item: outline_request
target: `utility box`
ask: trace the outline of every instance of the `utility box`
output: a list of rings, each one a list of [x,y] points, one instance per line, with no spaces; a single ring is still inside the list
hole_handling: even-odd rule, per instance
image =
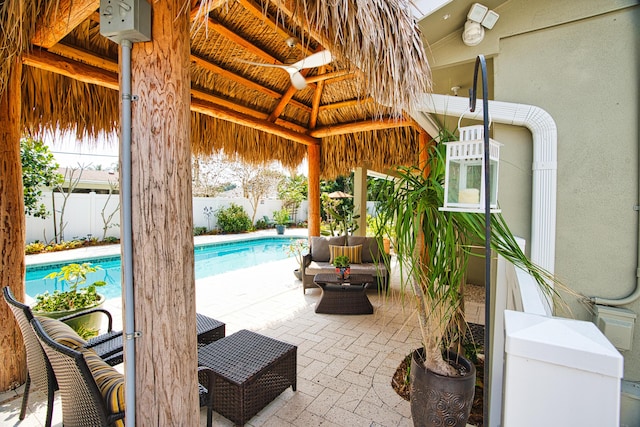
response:
[[[621,380],[623,373],[623,357],[592,322],[543,316],[505,310],[505,362],[503,400],[503,427],[575,426],[586,427],[620,426],[620,415]]]
[[[594,323],[611,342],[616,348],[622,351],[627,351],[632,349],[635,322],[637,315],[631,310],[606,306],[600,305],[595,305],[594,310]]]
[[[143,42],[151,40],[151,7],[146,0],[100,0],[100,34],[119,44],[124,40],[132,42]]]

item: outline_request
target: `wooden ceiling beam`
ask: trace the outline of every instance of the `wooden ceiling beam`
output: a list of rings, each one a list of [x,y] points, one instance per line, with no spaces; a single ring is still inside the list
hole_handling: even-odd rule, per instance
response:
[[[118,63],[108,58],[101,57],[83,49],[58,43],[47,51],[57,56],[49,57],[51,61],[58,62],[63,62],[68,58],[74,61],[80,61],[95,67],[109,71],[114,73],[118,73]],[[198,65],[232,80],[252,89],[259,91],[275,99],[280,99],[282,94],[260,85],[252,81],[230,72],[195,55],[191,55],[191,60]],[[304,111],[311,112],[311,107],[295,100],[291,100],[292,105]],[[294,123],[287,127],[297,126]]]
[[[56,5],[56,11],[40,18],[36,25],[36,31],[31,41],[35,45],[48,48],[54,45],[64,38],[65,36],[86,19],[99,8],[100,0],[57,0]]]
[[[271,64],[276,64],[280,65],[284,63],[258,47],[249,41],[243,38],[213,18],[209,16],[207,22],[208,27],[234,43],[240,46],[249,52],[257,56]]]
[[[239,104],[224,98],[201,91],[195,89],[191,89],[191,95],[195,98],[215,104],[226,108],[231,109],[255,118],[266,120],[269,114],[267,114]],[[302,126],[296,124],[279,118],[275,123],[285,128],[298,132],[302,134],[306,133],[307,129]]]
[[[320,74],[306,78],[307,83],[313,83],[321,81],[325,81],[328,83],[335,81],[343,80],[343,78],[351,78],[355,77],[355,73],[347,70],[339,71],[324,74]]]
[[[284,95],[283,94],[278,104],[273,111],[269,116],[268,121],[275,122],[276,120],[284,110],[287,104],[291,101],[293,96],[297,90],[292,84]],[[310,69],[303,69],[300,73],[305,77],[310,71]]]
[[[238,0],[239,3],[251,14],[262,21],[285,40],[291,37],[297,37],[290,33],[279,25],[274,18],[267,16],[263,13],[263,8],[252,0]],[[307,46],[300,43],[300,47],[307,56],[315,52]]]
[[[201,100],[196,99],[191,101],[191,110],[223,120],[232,122],[241,125],[246,126],[294,141],[306,145],[320,145],[320,140],[301,133],[290,130],[269,121],[258,119],[236,111]]]
[[[68,57],[77,61],[81,61],[93,66],[113,72],[118,73],[118,62],[105,57],[101,57],[84,49],[70,46],[60,43],[58,43],[47,50],[50,52],[64,57]]]
[[[94,84],[112,89],[119,90],[118,74],[76,61],[42,50],[34,50],[23,54],[23,64],[48,71],[63,75],[73,79],[88,83]]]
[[[268,88],[225,69],[202,58],[193,54],[192,53],[191,59],[195,64],[204,68],[212,72],[220,75],[244,86],[261,92],[273,98],[279,99],[284,95]],[[302,103],[295,100],[291,100],[292,105],[305,111],[311,111],[310,107]]]
[[[116,90],[120,89],[117,74],[103,69],[76,61],[42,50],[34,50],[22,55],[23,64],[69,77],[76,80]],[[253,116],[253,120],[259,120],[255,123],[251,122],[246,125],[258,128],[256,124],[260,125],[259,129],[302,143],[306,145],[320,143],[316,140],[304,134],[306,128],[280,119],[274,123],[266,121],[267,114],[259,112],[224,99],[192,89],[191,93],[194,98],[200,98],[201,100],[192,101],[192,111],[200,111],[207,105],[219,105],[222,111],[236,109],[243,112],[237,113],[240,118]],[[218,111],[215,107],[208,115],[216,117],[214,113]],[[235,117],[230,113],[224,113],[230,117]],[[234,122],[242,124],[238,120]],[[203,100],[209,101],[205,104]],[[218,112],[218,116],[222,115]]]
[[[300,6],[297,0],[269,0],[271,4],[272,4],[288,17],[293,20],[296,24],[307,31],[311,37],[318,41],[321,45],[326,46],[332,45],[326,37],[320,32],[310,28],[308,24],[304,22],[300,22],[297,15],[293,12]]]
[[[317,138],[321,138],[346,134],[366,131],[387,129],[410,126],[413,124],[404,119],[383,119],[379,120],[369,120],[332,126],[327,126],[313,130],[310,130],[307,134],[310,136]]]
[[[355,99],[338,102],[324,105],[319,107],[320,111],[323,111],[337,109],[350,107],[362,105],[367,103],[374,102],[373,98],[369,97],[362,99]]]

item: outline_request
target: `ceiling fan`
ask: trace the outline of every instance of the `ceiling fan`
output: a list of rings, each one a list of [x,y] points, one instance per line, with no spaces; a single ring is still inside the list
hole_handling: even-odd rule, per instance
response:
[[[307,85],[306,78],[299,72],[304,69],[319,67],[327,64],[333,61],[333,57],[329,50],[324,50],[310,55],[303,59],[291,64],[275,64],[263,63],[240,60],[239,61],[249,64],[259,66],[275,68],[281,68],[289,73],[292,85],[298,90],[304,89]]]

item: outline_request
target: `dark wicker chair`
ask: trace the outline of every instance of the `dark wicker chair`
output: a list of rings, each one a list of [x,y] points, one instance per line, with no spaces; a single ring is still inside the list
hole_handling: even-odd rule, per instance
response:
[[[58,380],[62,400],[63,414],[63,423],[65,427],[94,427],[110,426],[125,417],[124,409],[118,412],[111,412],[102,395],[85,357],[83,353],[58,343],[48,336],[38,319],[34,318],[30,321],[36,336],[50,361],[54,372]],[[214,379],[212,370],[201,366],[198,370],[199,381],[204,384],[199,386],[200,406],[207,406],[207,426],[211,427],[212,423],[213,398],[211,392]],[[114,372],[121,379],[121,374]]]
[[[63,416],[63,424],[67,427],[99,427],[112,425],[116,421],[124,418],[125,412],[110,413],[82,353],[60,344],[56,342],[46,333],[38,319],[34,318],[30,321],[35,334],[50,362],[58,382],[62,402]]]
[[[36,388],[47,395],[47,412],[45,426],[50,427],[53,408],[54,392],[59,389],[55,376],[48,360],[32,329],[30,322],[34,317],[30,307],[16,300],[9,287],[3,287],[3,293],[4,297],[13,313],[21,330],[26,350],[27,362],[27,375],[19,420],[25,419],[30,387],[32,380]],[[109,311],[98,309],[72,315],[60,320],[79,317],[95,311],[103,312],[108,317],[108,332],[89,341],[88,346],[100,344],[104,347],[107,342],[122,333],[112,331],[112,319]],[[101,354],[97,355],[107,359],[109,354]],[[111,364],[118,364],[117,360],[106,361]]]

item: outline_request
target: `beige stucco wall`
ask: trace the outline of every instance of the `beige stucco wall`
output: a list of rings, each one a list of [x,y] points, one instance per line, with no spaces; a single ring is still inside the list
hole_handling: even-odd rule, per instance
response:
[[[579,294],[619,299],[631,293],[636,285],[638,242],[638,213],[633,209],[638,203],[638,118],[640,19],[640,7],[633,2],[592,0],[579,2],[569,1],[538,1],[514,0],[506,3],[500,11],[500,23],[477,48],[464,47],[458,33],[432,46],[432,60],[439,76],[444,75],[448,64],[455,65],[470,61],[480,52],[492,56],[494,71],[494,100],[535,105],[547,111],[554,119],[558,128],[558,159],[556,275]],[[515,233],[528,239],[530,234],[531,190],[531,137],[527,129],[495,125],[494,138],[505,144],[501,153],[500,189],[499,198],[505,217]],[[640,381],[640,318],[635,331],[633,351],[625,351],[625,379]],[[590,320],[590,314],[578,298],[568,297],[569,304],[576,318]],[[640,313],[640,300],[624,307]],[[441,87],[449,83],[442,80]]]

